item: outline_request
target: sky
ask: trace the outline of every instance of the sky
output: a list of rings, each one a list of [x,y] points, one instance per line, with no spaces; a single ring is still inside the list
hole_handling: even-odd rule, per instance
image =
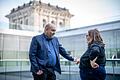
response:
[[[107,22],[115,20],[120,20],[120,0],[41,0],[41,2],[46,3],[50,3],[52,5],[56,5],[54,6],[58,5],[60,7],[69,9],[70,13],[74,15],[71,19],[71,28],[73,28],[85,26],[96,24]],[[8,14],[9,14],[12,9],[22,5],[25,3],[27,3],[31,0],[0,0],[0,22],[4,22],[7,23],[10,21],[4,16]]]

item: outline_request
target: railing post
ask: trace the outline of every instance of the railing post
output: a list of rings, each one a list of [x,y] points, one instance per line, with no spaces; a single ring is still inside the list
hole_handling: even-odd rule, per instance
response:
[[[113,59],[112,63],[113,71],[113,80],[115,77],[115,71],[114,67],[115,65],[115,61]]]
[[[69,80],[70,80],[70,75],[71,77],[70,70],[70,60],[69,63]]]
[[[22,61],[20,61],[20,80],[22,80]]]
[[[5,80],[6,80],[7,72],[7,61],[5,61]]]
[[[113,55],[112,58],[113,61],[112,62],[113,74],[113,80],[115,77],[115,70],[114,72],[115,61],[113,60],[115,57],[115,55]]]

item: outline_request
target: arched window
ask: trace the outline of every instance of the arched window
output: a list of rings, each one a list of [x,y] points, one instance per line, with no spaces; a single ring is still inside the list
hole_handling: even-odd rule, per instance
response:
[[[20,24],[23,24],[23,21],[21,19]]]
[[[50,22],[53,24],[55,24],[55,21],[53,20]]]
[[[47,20],[43,19],[43,29],[45,27],[46,21]]]
[[[28,19],[25,20],[25,25],[28,25]]]
[[[61,22],[59,22],[59,26],[62,27],[63,27],[63,23]]]

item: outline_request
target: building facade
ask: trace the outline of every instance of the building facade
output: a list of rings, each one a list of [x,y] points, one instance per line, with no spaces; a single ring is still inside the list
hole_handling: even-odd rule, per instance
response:
[[[55,24],[57,28],[65,28],[66,26],[70,26],[70,20],[73,15],[71,14],[70,13],[68,9],[59,7],[58,5],[54,6],[49,3],[48,4],[44,3],[43,3],[40,1],[32,0],[34,1],[31,1],[28,3],[21,5],[23,6],[17,6],[19,7],[15,8],[12,9],[10,14],[6,15],[6,16],[9,20],[10,25],[9,26],[10,29],[14,29],[23,30],[21,29],[29,30],[42,31],[46,23],[51,23]]]

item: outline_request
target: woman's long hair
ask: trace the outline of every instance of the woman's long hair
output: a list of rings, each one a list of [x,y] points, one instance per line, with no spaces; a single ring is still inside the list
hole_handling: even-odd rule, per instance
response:
[[[103,40],[101,36],[99,31],[97,29],[93,29],[88,31],[88,35],[90,39],[90,40],[88,44],[89,45],[93,44],[95,42],[99,43],[104,45]]]

